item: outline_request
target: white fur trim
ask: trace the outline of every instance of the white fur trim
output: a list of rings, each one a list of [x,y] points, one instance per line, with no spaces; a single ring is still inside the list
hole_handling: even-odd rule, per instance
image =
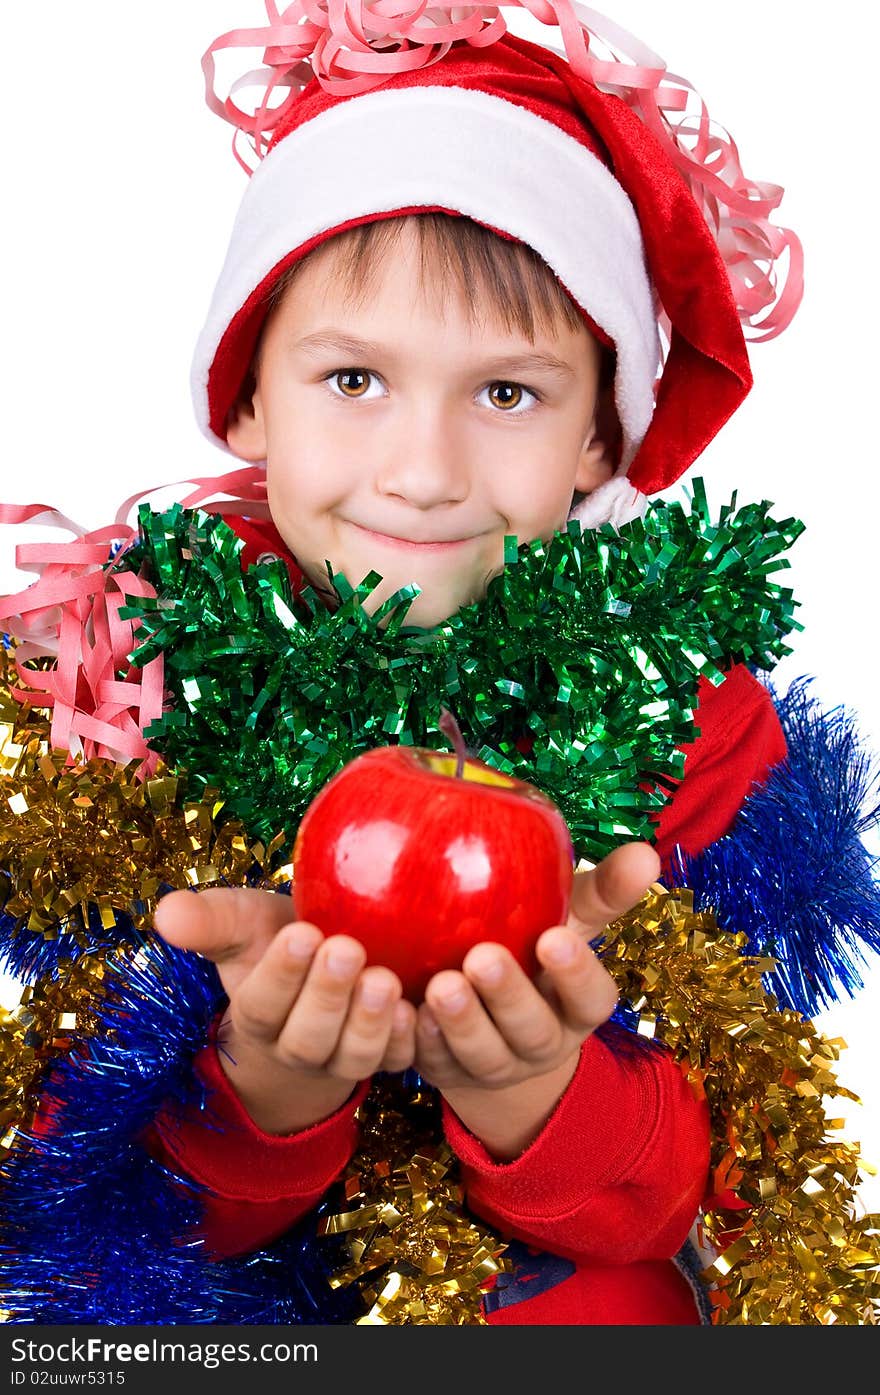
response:
[[[609,521],[616,528],[644,515],[647,507],[647,496],[632,485],[622,472],[589,493],[570,513],[569,518],[578,520],[585,530],[598,528]]]
[[[190,385],[199,426],[212,441],[229,449],[209,428],[207,385],[211,366],[225,330],[250,295],[285,255],[314,236],[359,216],[419,205],[448,207],[519,238],[542,256],[579,304],[613,340],[619,354],[614,394],[623,432],[621,471],[625,472],[645,434],[653,411],[653,385],[661,358],[653,298],[638,221],[629,198],[607,168],[579,142],[552,123],[503,98],[468,89],[438,86],[380,90],[335,104],[280,141],[251,177],[236,219],[226,257],[194,355]]]

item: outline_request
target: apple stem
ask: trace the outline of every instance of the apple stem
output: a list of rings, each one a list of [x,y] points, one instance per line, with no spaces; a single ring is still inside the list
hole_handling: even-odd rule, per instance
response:
[[[439,722],[439,729],[452,741],[457,757],[457,762],[455,774],[455,778],[462,778],[463,770],[467,752],[466,746],[456,719],[448,709],[441,707]]]

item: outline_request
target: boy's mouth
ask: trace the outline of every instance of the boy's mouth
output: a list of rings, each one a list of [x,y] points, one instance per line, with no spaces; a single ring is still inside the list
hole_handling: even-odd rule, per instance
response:
[[[390,547],[407,550],[432,551],[438,551],[459,548],[468,542],[472,541],[475,535],[469,537],[454,539],[428,539],[420,541],[396,536],[376,531],[355,523],[351,525],[376,541]]]

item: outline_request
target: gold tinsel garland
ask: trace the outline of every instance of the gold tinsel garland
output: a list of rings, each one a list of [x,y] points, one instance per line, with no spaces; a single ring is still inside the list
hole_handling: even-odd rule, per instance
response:
[[[56,978],[47,975],[22,991],[19,1004],[9,1011],[0,1005],[0,1158],[15,1146],[21,1129],[32,1117],[39,1097],[39,1084],[44,1068],[57,1052],[67,1049],[76,1037],[80,1039],[93,1035],[97,1027],[94,1007],[97,995],[101,993],[104,974],[105,953],[82,954],[75,962],[62,961]]]
[[[0,1012],[0,1118],[5,1148],[11,1148],[34,1113],[43,1070],[55,1054],[95,1028],[90,1006],[101,991],[107,955],[137,952],[137,936],[151,933],[157,891],[162,884],[178,888],[249,884],[268,889],[290,880],[290,864],[265,872],[287,837],[282,830],[268,846],[248,838],[238,819],[221,820],[224,803],[209,790],[200,801],[179,803],[180,780],[161,765],[152,780],[136,781],[137,760],[124,767],[105,759],[70,765],[67,751],[50,749],[50,717],[14,700],[10,690],[10,655],[0,645],[0,870],[9,876],[6,901],[0,876],[0,912],[21,922],[14,933],[55,941],[63,932],[83,954],[58,959],[56,971],[25,988],[17,1008]],[[90,907],[95,909],[110,943],[96,947],[88,928]],[[118,913],[129,918],[135,935],[117,928]]]
[[[287,836],[281,830],[268,846],[248,838],[238,819],[219,819],[225,805],[211,790],[194,803],[180,799],[180,779],[160,764],[154,779],[135,780],[136,760],[124,767],[106,759],[72,764],[67,751],[50,749],[48,716],[16,702],[9,690],[9,657],[0,646],[0,867],[10,875],[12,893],[1,909],[10,917],[27,917],[26,930],[55,939],[62,924],[84,947],[89,941],[80,931],[87,921],[89,906],[97,907],[104,930],[114,930],[116,910],[128,916],[136,930],[150,930],[157,889],[163,884],[175,887],[202,887],[216,882],[242,885],[255,864],[268,867]],[[267,887],[291,879],[290,864],[277,869],[261,883]]]
[[[664,1041],[711,1110],[716,1191],[731,1190],[748,1209],[711,1208],[702,1218],[706,1237],[719,1255],[708,1272],[716,1297],[717,1324],[871,1324],[877,1321],[880,1292],[880,1217],[856,1215],[859,1155],[852,1144],[827,1138],[837,1125],[825,1116],[823,1096],[850,1096],[831,1073],[841,1044],[823,1039],[809,1021],[777,1004],[761,983],[770,961],[742,956],[743,937],[722,932],[709,912],[694,912],[690,893],[655,887],[639,906],[608,928],[604,944],[604,961],[638,1018],[639,1033]],[[109,760],[70,766],[67,753],[50,750],[48,719],[13,700],[6,681],[8,658],[0,648],[0,867],[9,874],[10,893],[2,910],[23,920],[18,932],[56,938],[65,930],[85,949],[89,907],[97,907],[105,931],[113,932],[117,910],[148,934],[159,885],[243,884],[252,867],[266,868],[286,837],[282,831],[269,846],[250,842],[237,821],[220,822],[223,803],[207,794],[203,802],[178,805],[179,781],[165,769],[145,783]],[[505,1267],[504,1246],[463,1212],[455,1164],[421,1098],[402,1100],[374,1091],[362,1111],[362,1144],[345,1177],[343,1203],[326,1230],[350,1235],[349,1258],[335,1279],[338,1284],[358,1282],[371,1308],[363,1323],[480,1323],[479,1288]],[[54,1053],[95,1029],[92,1008],[101,989],[105,956],[131,950],[120,943],[59,961],[57,973],[25,989],[19,1008],[0,1015],[0,1117],[7,1149],[32,1113],[43,1068]],[[269,888],[291,877],[287,865],[251,884]]]
[[[874,1324],[880,1315],[880,1215],[857,1215],[855,1190],[860,1178],[857,1146],[827,1137],[841,1124],[825,1116],[823,1096],[857,1098],[838,1084],[832,1070],[843,1043],[822,1038],[810,1020],[780,1006],[761,981],[773,961],[741,954],[746,937],[721,930],[710,912],[694,912],[692,892],[669,892],[658,883],[640,905],[607,929],[602,960],[637,1015],[639,1033],[660,1039],[672,1051],[695,1090],[707,1097],[712,1123],[712,1163],[717,1193],[729,1188],[749,1209],[710,1208],[702,1218],[703,1231],[719,1256],[706,1274],[715,1286],[715,1321],[720,1324]]]
[[[484,1224],[465,1213],[455,1157],[442,1138],[437,1100],[431,1090],[404,1088],[399,1081],[389,1078],[376,1082],[358,1112],[360,1144],[341,1185],[341,1208],[319,1222],[319,1234],[348,1236],[348,1257],[331,1281],[335,1288],[357,1282],[368,1312],[358,1321],[360,1325],[461,1325],[486,1322],[481,1309],[481,1290],[488,1280],[512,1267],[502,1256],[505,1246]]]

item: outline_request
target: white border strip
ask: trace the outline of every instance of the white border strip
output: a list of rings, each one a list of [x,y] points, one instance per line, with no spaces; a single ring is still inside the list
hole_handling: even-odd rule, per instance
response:
[[[207,380],[220,342],[235,314],[282,258],[314,236],[359,216],[413,206],[446,206],[517,237],[541,255],[584,309],[615,343],[618,355],[615,397],[625,440],[620,474],[624,474],[647,429],[653,410],[653,384],[661,360],[653,300],[638,221],[630,200],[606,167],[585,146],[550,122],[505,99],[470,89],[439,86],[380,90],[331,106],[279,142],[251,177],[236,218],[228,251],[193,359],[191,385],[198,423],[209,439],[229,450],[209,428]]]

